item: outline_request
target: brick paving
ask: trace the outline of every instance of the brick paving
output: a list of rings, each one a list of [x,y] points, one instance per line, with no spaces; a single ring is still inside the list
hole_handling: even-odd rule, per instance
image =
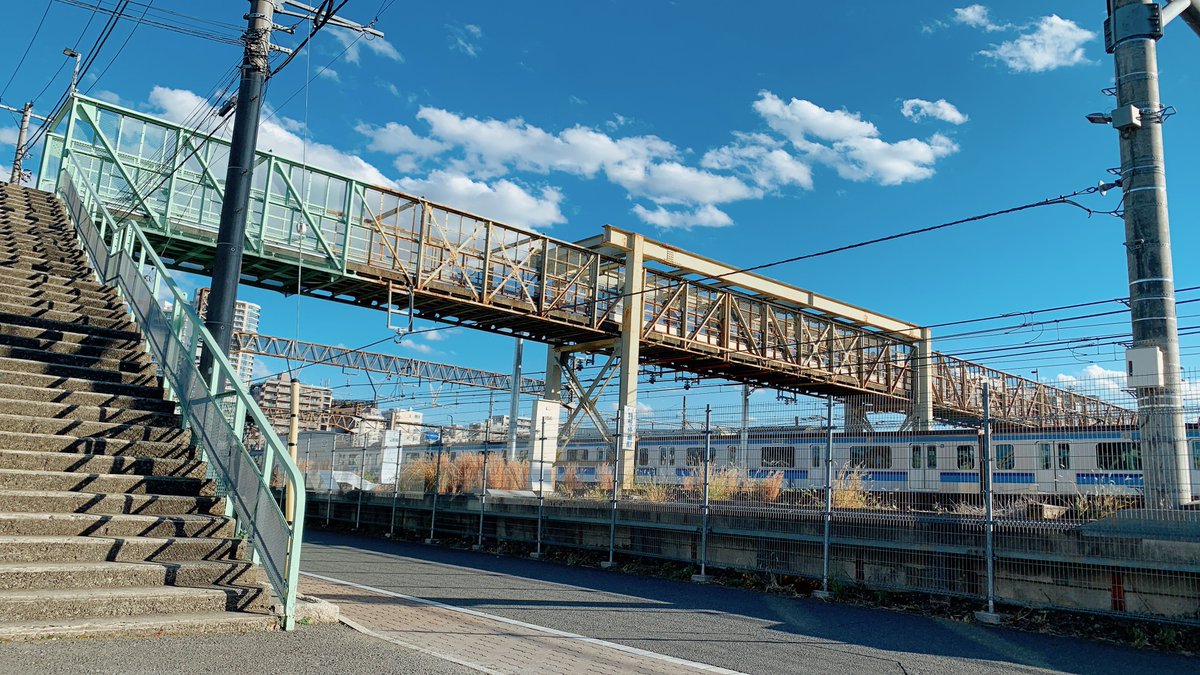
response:
[[[502,673],[633,673],[646,675],[672,673],[731,673],[735,671],[685,661],[599,640],[474,611],[371,590],[353,584],[339,583],[305,574],[301,583],[302,592],[337,604],[350,623],[384,639],[485,672]]]

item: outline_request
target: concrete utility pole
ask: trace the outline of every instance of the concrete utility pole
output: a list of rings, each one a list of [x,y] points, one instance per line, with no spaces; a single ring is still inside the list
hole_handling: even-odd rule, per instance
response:
[[[22,167],[24,156],[26,153],[26,144],[28,132],[32,112],[33,102],[27,102],[21,111],[22,115],[16,145],[10,182],[15,185],[21,184],[23,171]]]
[[[245,230],[258,134],[264,84],[269,74],[270,37],[273,24],[274,4],[271,0],[250,0],[251,10],[246,16],[248,27],[243,36],[244,53],[230,150],[206,318],[206,326],[217,344],[211,346],[227,354],[232,337],[234,314],[244,246]],[[211,374],[211,357],[202,362],[202,373]]]
[[[1162,131],[1163,111],[1159,97],[1156,43],[1168,22],[1183,13],[1190,26],[1200,32],[1200,0],[1173,0],[1164,9],[1150,0],[1108,0],[1109,19],[1105,22],[1106,49],[1116,60],[1117,108],[1100,120],[1111,123],[1119,132],[1133,346],[1127,357],[1127,369],[1138,400],[1140,444],[1142,452],[1146,508],[1174,508],[1190,502],[1192,496],[1183,412],[1175,296],[1171,255]]]
[[[508,457],[509,461],[516,461],[518,453],[518,419],[520,411],[520,401],[523,360],[523,346],[524,342],[522,338],[516,338],[514,352],[514,358],[508,430],[507,431]]]

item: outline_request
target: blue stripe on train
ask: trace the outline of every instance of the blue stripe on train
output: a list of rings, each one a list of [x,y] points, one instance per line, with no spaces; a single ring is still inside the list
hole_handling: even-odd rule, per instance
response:
[[[976,472],[940,472],[940,482],[945,483],[979,483],[979,474]]]
[[[1076,483],[1079,485],[1116,485],[1134,487],[1142,487],[1144,483],[1142,474],[1124,473],[1076,473]]]
[[[578,466],[574,467],[576,476],[581,477],[595,477],[597,468],[593,467]],[[557,467],[557,474],[560,479],[566,474],[566,467],[561,467]]]
[[[866,471],[864,475],[865,480],[880,482],[905,482],[909,479],[906,471]]]
[[[650,467],[640,467],[636,469],[636,476],[644,476],[651,477],[656,476],[657,471],[656,468]]]
[[[748,478],[757,479],[765,479],[776,473],[783,473],[785,480],[793,481],[796,480],[808,480],[808,470],[785,470],[759,469],[752,469],[747,471]]]
[[[996,484],[1032,484],[1036,482],[1035,476],[1033,472],[998,472],[993,474],[993,479]]]

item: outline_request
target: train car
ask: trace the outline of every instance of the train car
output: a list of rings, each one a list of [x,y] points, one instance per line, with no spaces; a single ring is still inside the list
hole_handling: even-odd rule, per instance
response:
[[[1024,431],[993,434],[993,487],[997,494],[1077,495],[1082,494],[1140,495],[1144,485],[1141,450],[1136,429],[1113,428],[1075,431]],[[982,435],[973,430],[940,430],[916,434],[888,432],[833,435],[832,469],[835,478],[853,472],[866,488],[873,491],[959,494],[979,494],[985,479]],[[733,468],[745,472],[749,479],[763,479],[781,473],[786,489],[821,488],[825,483],[824,456],[827,441],[825,430],[809,428],[754,428],[744,434],[713,434],[711,463],[713,469]],[[637,483],[681,484],[702,469],[705,438],[700,432],[649,432],[640,436],[635,454]],[[611,462],[612,447],[599,438],[579,438],[561,449],[557,464],[560,478],[570,465],[580,481],[594,480]],[[1188,426],[1188,458],[1195,492],[1200,492],[1200,429]]]

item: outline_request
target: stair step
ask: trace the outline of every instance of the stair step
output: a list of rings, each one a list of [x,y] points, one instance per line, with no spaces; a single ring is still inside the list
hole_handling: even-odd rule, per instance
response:
[[[215,482],[199,478],[164,476],[145,476],[133,474],[113,474],[15,469],[11,468],[0,468],[0,491],[75,492],[91,495],[97,494],[126,497],[133,495],[146,496],[216,496]]]
[[[61,313],[52,314],[43,312],[36,316],[32,315],[20,306],[7,303],[0,303],[0,325],[30,326],[46,329],[80,333],[119,340],[141,340],[142,336],[131,322],[120,324],[110,321],[105,325],[80,321],[83,317]]]
[[[10,324],[0,323],[0,335],[6,339],[19,340],[36,340],[43,343],[60,344],[66,347],[75,347],[79,349],[91,349],[109,351],[124,350],[145,352],[141,336],[130,335],[122,337],[115,337],[78,330],[53,328],[41,326]]]
[[[70,302],[83,306],[110,309],[124,306],[122,302],[117,298],[86,293],[70,293],[45,287],[32,287],[21,285],[15,285],[0,278],[0,291],[4,296],[9,297],[19,304],[39,300],[47,300],[66,303]]]
[[[77,293],[101,297],[116,298],[116,290],[102,285],[92,273],[78,275],[68,279],[38,271],[25,271],[13,269],[0,269],[0,283],[25,288],[43,289],[56,293]]]
[[[0,489],[0,512],[53,513],[130,514],[153,515],[224,515],[224,498],[210,496],[197,496],[78,492],[51,490],[22,490]]]
[[[267,581],[261,569],[246,561],[196,561],[137,563],[103,561],[99,562],[37,563],[0,563],[0,591],[12,591],[46,589],[121,588],[163,586],[196,587],[226,586],[239,587],[262,587]]]
[[[235,522],[233,518],[219,515],[160,515],[120,514],[0,512],[0,536],[127,537],[184,538],[232,538],[235,533]]]
[[[40,402],[55,403],[71,406],[83,406],[107,408],[111,407],[152,412],[171,413],[175,410],[175,404],[171,401],[145,396],[135,396],[99,391],[73,390],[59,387],[71,386],[71,381],[50,377],[51,386],[28,386],[20,384],[0,383],[0,398]],[[154,393],[156,390],[146,390],[144,394]],[[76,385],[87,384],[82,381],[75,381]],[[114,389],[121,389],[121,385],[114,385]]]
[[[4,344],[0,340],[0,358],[7,358],[102,371],[122,372],[140,374],[157,374],[157,371],[147,353],[125,353],[117,358],[65,353],[49,350]]]
[[[21,383],[23,374],[48,375],[71,379],[80,379],[98,382],[126,384],[144,386],[155,386],[158,382],[156,374],[150,372],[138,373],[129,373],[120,371],[100,370],[77,366],[16,358],[0,357],[0,382]]]
[[[44,418],[25,415],[0,414],[0,430],[17,433],[57,435],[167,443],[176,442],[190,443],[191,435],[189,430],[174,426],[152,426],[133,424],[81,421],[72,419]]]
[[[106,306],[97,306],[79,302],[73,299],[64,300],[45,298],[32,298],[24,296],[5,294],[3,298],[4,302],[21,306],[32,312],[56,312],[70,314],[76,314],[98,320],[127,320],[128,316],[124,305],[113,303]]]
[[[265,590],[260,587],[219,587],[189,588],[170,586],[136,588],[44,589],[25,591],[0,591],[0,615],[13,622],[51,619],[132,616],[155,614],[178,614],[194,612],[243,611],[264,602]]]
[[[5,316],[4,320],[23,325],[31,325],[28,321],[24,322],[9,318],[9,316],[76,326],[76,330],[85,326],[90,329],[106,329],[118,333],[122,332],[133,333],[136,329],[130,320],[124,316],[118,317],[99,317],[73,312],[39,308],[6,302],[0,298],[0,312]]]
[[[135,441],[120,439],[0,431],[0,448],[44,452],[55,452],[119,456],[156,457],[178,459],[192,459],[198,456],[195,448],[186,442],[167,442]]]
[[[249,545],[241,539],[193,537],[183,538],[135,537],[65,536],[0,536],[0,563],[24,563],[86,561],[98,562],[102,561],[131,562],[197,560],[248,560],[251,550]]]
[[[206,475],[206,467],[203,461],[196,459],[170,459],[146,457],[136,457],[13,450],[0,448],[0,468],[33,471],[92,473],[149,476],[170,476],[187,478],[204,479]]]
[[[121,400],[162,401],[162,387],[143,384],[127,384],[119,382],[103,382],[77,377],[44,374],[44,372],[15,372],[0,370],[0,388],[14,387],[49,390],[55,394],[54,400],[66,400],[61,397],[73,394],[84,394],[110,396],[118,396]]]
[[[0,415],[21,415],[32,417],[119,424],[137,424],[141,425],[180,428],[179,417],[171,413],[114,407],[108,407],[33,401],[7,398],[0,391]]]
[[[278,622],[274,617],[258,614],[231,612],[214,612],[170,615],[160,615],[28,622],[22,624],[0,623],[0,642],[82,638],[95,639],[211,635],[240,634],[278,630]]]

